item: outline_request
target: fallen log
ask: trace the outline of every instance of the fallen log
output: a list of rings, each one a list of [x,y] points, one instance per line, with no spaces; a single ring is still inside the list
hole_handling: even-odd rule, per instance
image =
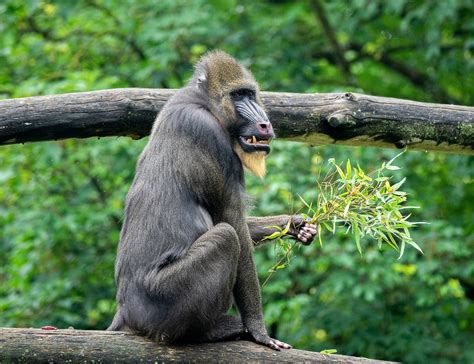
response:
[[[0,363],[61,363],[65,362],[78,363],[130,363],[197,362],[220,362],[224,363],[235,362],[301,362],[324,363],[362,363],[366,364],[389,363],[381,361],[363,358],[338,355],[325,355],[320,353],[294,349],[277,352],[273,350],[248,341],[239,341],[171,346],[155,343],[142,337],[123,332],[91,331],[69,329],[65,330],[52,330],[9,328],[0,328]]]
[[[470,154],[474,154],[474,107],[425,103],[351,93],[309,94],[275,93],[263,92],[262,97],[278,137],[287,140],[306,142],[313,145],[330,144],[404,148],[420,150],[430,150]],[[129,136],[138,139],[149,134],[154,119],[169,97],[174,94],[175,90],[159,89],[117,89],[89,92],[0,100],[0,145],[37,141],[108,136]]]

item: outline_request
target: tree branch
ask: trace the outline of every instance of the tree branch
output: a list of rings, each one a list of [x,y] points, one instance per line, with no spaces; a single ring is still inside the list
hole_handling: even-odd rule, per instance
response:
[[[365,52],[362,45],[353,43],[347,48],[359,52],[360,58],[369,58],[376,62],[380,63],[397,73],[408,79],[412,84],[424,90],[428,93],[431,94],[436,101],[444,103],[455,103],[459,102],[450,96],[427,74],[393,58],[391,54],[387,51],[383,51],[380,53],[373,54]]]
[[[355,85],[356,82],[350,71],[350,63],[346,61],[344,55],[344,51],[337,40],[335,33],[332,28],[327,17],[323,7],[319,0],[311,0],[310,5],[316,18],[317,18],[322,28],[324,33],[330,44],[333,50],[335,58],[340,67],[341,71],[349,85]]]
[[[139,47],[134,38],[130,36],[126,36],[126,35],[117,31],[111,31],[112,34],[116,36],[124,42],[136,53],[140,60],[146,60],[146,55],[144,51]],[[86,2],[91,6],[102,12],[112,20],[116,27],[116,29],[124,29],[123,25],[117,16],[108,8],[105,5],[97,3],[95,0],[87,0]]]
[[[262,98],[274,127],[279,138],[313,144],[338,144],[430,150],[474,154],[474,107],[425,103],[349,93],[315,94],[299,94],[262,92]],[[159,89],[115,89],[101,91],[1,100],[0,105],[0,145],[35,141],[102,136],[130,136],[138,139],[149,134],[154,118],[175,90]]]

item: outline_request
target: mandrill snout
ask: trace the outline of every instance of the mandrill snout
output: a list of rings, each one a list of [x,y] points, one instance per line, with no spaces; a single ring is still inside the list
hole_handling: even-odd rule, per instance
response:
[[[260,133],[262,137],[265,137],[269,139],[275,137],[273,130],[272,124],[268,121],[262,121],[257,123],[257,129],[259,133]]]

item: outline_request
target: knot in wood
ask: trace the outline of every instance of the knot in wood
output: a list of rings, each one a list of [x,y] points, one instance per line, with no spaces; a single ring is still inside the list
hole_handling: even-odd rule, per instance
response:
[[[329,125],[334,128],[343,127],[350,127],[356,125],[356,122],[353,117],[349,114],[342,113],[338,112],[339,113],[334,113],[329,116],[328,121]]]
[[[396,148],[401,149],[405,148],[407,145],[408,144],[406,140],[399,140],[395,142],[395,144]]]
[[[345,99],[353,101],[355,98],[355,97],[352,93],[348,92],[347,92],[345,94],[344,92],[344,97]]]

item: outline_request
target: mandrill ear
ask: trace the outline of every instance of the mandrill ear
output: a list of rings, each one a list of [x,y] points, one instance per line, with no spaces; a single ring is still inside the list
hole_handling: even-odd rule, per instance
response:
[[[205,89],[207,86],[207,78],[205,74],[203,73],[199,75],[197,79],[197,84],[198,88],[203,89]]]

